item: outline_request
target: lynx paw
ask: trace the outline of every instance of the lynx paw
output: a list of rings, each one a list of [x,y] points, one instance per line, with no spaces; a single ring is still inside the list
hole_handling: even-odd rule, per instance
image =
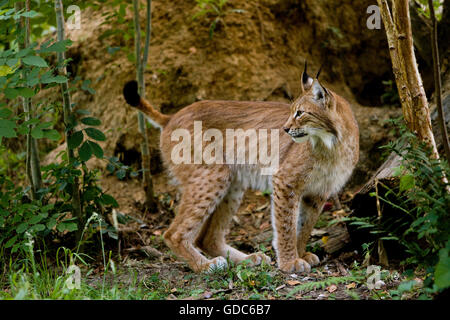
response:
[[[320,262],[319,258],[315,254],[308,252],[307,252],[303,255],[302,259],[306,261],[311,266],[315,266],[319,264]]]
[[[261,252],[257,252],[247,256],[246,260],[249,261],[250,261],[250,266],[255,266],[260,265],[263,261],[267,264],[270,264],[271,260],[268,256]]]
[[[279,268],[283,271],[286,272],[309,272],[311,271],[311,267],[309,263],[303,259],[299,258],[296,259],[291,261],[287,263],[282,264],[281,263]]]
[[[227,268],[227,262],[225,258],[220,256],[215,258],[214,258],[207,264],[205,266],[202,270],[208,273],[209,273],[213,272],[217,270],[223,270]]]

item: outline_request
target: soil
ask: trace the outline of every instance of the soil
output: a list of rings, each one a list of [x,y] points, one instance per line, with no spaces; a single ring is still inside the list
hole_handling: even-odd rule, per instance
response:
[[[360,161],[341,198],[350,197],[370,176],[382,162],[382,155],[378,147],[392,139],[389,126],[385,120],[401,116],[401,110],[394,106],[383,106],[379,97],[385,91],[382,81],[393,79],[384,30],[369,30],[366,26],[366,9],[372,2],[368,0],[357,1],[319,2],[312,0],[231,0],[224,6],[223,13],[211,38],[209,28],[215,16],[208,15],[192,20],[197,11],[195,1],[177,1],[167,5],[166,1],[154,0],[152,4],[152,34],[148,65],[145,71],[146,97],[164,113],[173,113],[198,100],[264,100],[290,102],[299,94],[301,73],[306,59],[313,73],[323,64],[321,79],[324,84],[350,101],[360,127]],[[77,90],[72,96],[77,108],[87,109],[102,121],[107,140],[102,144],[106,155],[119,157],[122,162],[139,170],[140,162],[140,136],[138,132],[136,111],[127,106],[122,96],[122,88],[125,82],[135,78],[135,67],[128,57],[133,51],[131,8],[127,10],[126,23],[114,26],[113,21],[102,23],[111,8],[106,5],[101,11],[85,10],[82,14],[82,29],[70,31],[68,35],[74,42],[67,55],[73,59],[71,71],[84,80],[90,80],[96,95]],[[158,152],[159,130],[151,128],[150,133],[154,190],[160,201],[160,213],[150,213],[143,210],[144,192],[137,178],[120,181],[114,176],[104,176],[101,181],[102,188],[115,197],[120,206],[117,211],[141,220],[125,226],[120,236],[122,253],[125,260],[147,275],[157,272],[172,283],[172,287],[188,286],[194,287],[202,281],[200,277],[184,282],[190,271],[185,263],[177,261],[164,245],[160,237],[175,214],[178,195],[175,187],[169,184],[167,173],[161,165]],[[231,244],[246,252],[256,251],[262,243],[270,253],[272,235],[268,208],[269,198],[257,191],[249,191],[233,223],[229,237]],[[362,258],[356,253],[341,251],[334,256],[323,255],[326,261],[316,273],[305,276],[315,278],[332,274],[341,274],[354,260]],[[60,145],[46,157],[45,162],[53,161],[56,155],[64,146]],[[104,170],[106,162],[91,159],[89,165]],[[335,298],[347,298],[345,285],[340,285]],[[160,253],[146,253],[143,261],[142,247],[152,247]],[[117,34],[107,37],[100,36],[112,28],[120,30]],[[242,298],[241,294],[231,289],[226,298]],[[316,290],[311,298],[315,299],[328,292]],[[286,281],[294,279],[289,275],[277,274]],[[144,10],[141,10],[142,29],[144,29]],[[361,287],[358,292],[364,297],[366,288]],[[108,48],[121,48],[112,55]],[[288,284],[279,291],[290,289]],[[47,98],[54,99],[50,92]]]
[[[197,10],[194,1],[181,1],[168,6],[162,1],[152,1],[152,33],[148,64],[145,74],[147,98],[164,113],[173,113],[197,100],[264,100],[290,102],[300,93],[300,77],[306,59],[310,70],[315,73],[323,63],[321,80],[330,88],[350,101],[361,129],[361,157],[350,186],[362,184],[381,163],[380,153],[377,147],[386,143],[389,137],[384,120],[402,115],[398,107],[380,106],[380,96],[383,92],[382,80],[392,80],[391,67],[384,30],[369,30],[366,26],[366,9],[371,3],[366,1],[319,4],[315,1],[276,0],[254,1],[230,0],[224,7],[224,14],[210,39],[209,27],[215,17],[207,16],[191,20]],[[112,9],[105,6],[101,11],[85,10],[82,15],[82,30],[71,30],[67,36],[75,42],[67,56],[73,59],[71,70],[84,80],[91,80],[91,86],[96,92],[95,96],[80,90],[73,93],[73,101],[78,108],[87,109],[102,120],[107,139],[103,146],[107,155],[116,155],[126,164],[132,164],[138,167],[140,163],[140,136],[138,132],[136,111],[127,106],[122,96],[122,88],[125,82],[135,78],[135,66],[127,57],[134,49],[131,9],[127,9],[127,23],[113,26],[114,21],[103,24],[105,13]],[[151,148],[155,171],[159,171],[158,160],[159,129],[151,129]],[[112,28],[120,29],[119,34],[104,38],[100,36]],[[108,48],[122,48],[112,55],[108,53]],[[56,151],[47,156],[47,160],[54,160]],[[144,10],[142,10],[141,23],[144,31]],[[105,162],[92,164],[104,168]]]

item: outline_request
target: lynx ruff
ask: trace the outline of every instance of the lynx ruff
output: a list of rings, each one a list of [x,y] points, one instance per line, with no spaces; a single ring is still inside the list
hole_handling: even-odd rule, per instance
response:
[[[270,263],[270,258],[261,252],[246,254],[228,245],[225,240],[233,214],[238,210],[246,189],[272,190],[271,217],[274,235],[273,241],[278,267],[285,272],[309,272],[311,267],[319,263],[318,256],[305,251],[308,239],[326,201],[330,196],[339,192],[350,176],[358,160],[359,150],[359,133],[357,123],[348,102],[338,95],[320,84],[317,75],[314,79],[308,75],[306,63],[301,82],[302,94],[290,105],[274,102],[199,101],[170,116],[162,114],[152,107],[149,102],[138,95],[136,81],[128,82],[123,89],[126,102],[140,110],[162,129],[160,143],[163,161],[179,185],[182,193],[177,215],[164,235],[165,242],[176,255],[186,261],[192,270],[198,272],[227,267],[226,257],[236,263],[249,260],[251,264]],[[206,129],[205,133],[198,129],[199,124]],[[238,141],[238,149],[235,153],[235,137]],[[266,142],[270,130],[271,143]],[[247,137],[251,143],[244,143]],[[224,145],[223,136],[227,137]]]

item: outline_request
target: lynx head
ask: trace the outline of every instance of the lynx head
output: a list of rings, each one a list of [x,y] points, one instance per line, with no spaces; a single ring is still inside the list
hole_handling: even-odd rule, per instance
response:
[[[314,148],[321,143],[328,148],[331,149],[339,138],[335,122],[339,118],[336,112],[336,101],[333,93],[321,85],[318,79],[320,70],[314,79],[307,74],[307,65],[305,61],[305,69],[302,75],[302,85],[301,83],[302,92],[298,99],[291,105],[291,113],[283,128],[292,138],[296,142],[301,143],[309,140]]]

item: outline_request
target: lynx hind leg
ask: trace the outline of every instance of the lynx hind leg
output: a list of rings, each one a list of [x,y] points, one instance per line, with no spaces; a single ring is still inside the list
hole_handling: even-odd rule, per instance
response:
[[[224,197],[221,203],[211,217],[209,223],[205,225],[204,236],[199,240],[199,244],[203,250],[212,256],[222,256],[228,258],[235,263],[239,263],[245,260],[249,261],[251,265],[260,265],[263,261],[270,264],[270,258],[264,254],[259,252],[248,255],[232,247],[227,244],[225,238],[228,233],[232,217],[238,210],[242,200],[245,190],[238,182],[233,182],[230,187],[228,192]]]
[[[216,268],[226,268],[226,259],[219,256],[213,259],[208,259],[200,253],[194,244],[198,237],[203,225],[214,211],[228,191],[230,184],[230,175],[228,170],[217,170],[201,168],[190,174],[189,180],[184,183],[184,190],[181,199],[178,212],[164,236],[165,242],[172,251],[180,258],[186,261],[194,272],[210,271]]]
[[[297,233],[297,249],[299,257],[306,261],[310,266],[317,266],[320,262],[319,258],[314,254],[306,251],[306,247],[311,234],[312,230],[316,223],[321,213],[325,200],[323,197],[317,196],[304,196],[301,201],[299,214],[298,218]]]

